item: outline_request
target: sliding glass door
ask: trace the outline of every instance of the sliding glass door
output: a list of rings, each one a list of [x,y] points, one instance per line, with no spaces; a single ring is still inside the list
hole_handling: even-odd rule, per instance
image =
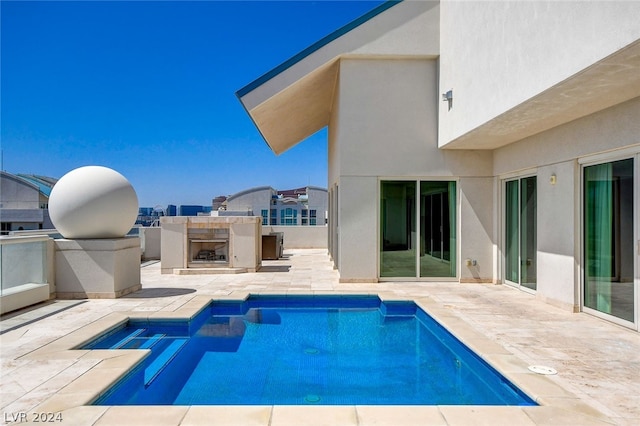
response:
[[[415,277],[416,271],[416,248],[417,244],[416,233],[415,207],[416,191],[416,182],[410,181],[389,181],[381,183],[381,214],[380,218],[381,232],[380,277]]]
[[[536,219],[537,213],[537,186],[536,176],[505,181],[505,239],[504,243],[505,261],[505,269],[504,273],[505,279],[508,283],[531,290],[537,290],[537,223]]]
[[[584,249],[584,307],[592,309],[630,322],[634,322],[635,297],[634,290],[635,264],[634,257],[634,159],[618,161],[584,167],[583,171],[584,195],[583,199]]]
[[[447,181],[382,181],[381,186],[380,221],[380,277],[456,277],[456,183]]]
[[[455,277],[456,234],[456,199],[455,182],[439,181],[422,181],[420,185],[420,222],[421,248],[419,260],[420,272],[419,277]]]

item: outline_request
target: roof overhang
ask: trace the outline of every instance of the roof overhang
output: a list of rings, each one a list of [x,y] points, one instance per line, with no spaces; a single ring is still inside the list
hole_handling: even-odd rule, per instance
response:
[[[247,110],[266,142],[276,154],[280,154],[304,139],[329,124],[333,95],[338,73],[339,63],[338,58],[334,58],[262,102],[253,108]]]
[[[640,96],[640,39],[633,43],[541,93],[465,134],[441,146],[446,149],[495,149],[618,104]]]
[[[238,91],[237,96],[270,148],[277,154],[282,153],[329,124],[341,58],[347,55],[363,57],[396,56],[437,56],[439,47],[438,39],[439,33],[437,9],[439,2],[418,2],[393,0],[385,2],[361,17],[324,38]]]

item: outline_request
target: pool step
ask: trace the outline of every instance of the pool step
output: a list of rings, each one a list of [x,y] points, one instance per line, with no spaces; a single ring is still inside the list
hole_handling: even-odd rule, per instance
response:
[[[135,329],[128,335],[110,347],[109,349],[117,349],[121,348],[138,336],[146,331],[146,329]]]
[[[145,386],[149,386],[160,373],[175,357],[188,341],[189,340],[185,338],[173,340],[158,356],[145,370],[144,376]]]
[[[156,334],[151,337],[145,340],[139,347],[139,349],[150,349],[164,337],[167,335],[165,334]]]

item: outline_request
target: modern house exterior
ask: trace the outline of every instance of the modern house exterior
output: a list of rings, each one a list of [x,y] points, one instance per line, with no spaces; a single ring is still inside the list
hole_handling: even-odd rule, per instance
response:
[[[328,125],[329,250],[342,282],[433,280],[454,282],[505,283],[566,310],[587,312],[638,331],[640,296],[640,29],[640,2],[591,2],[459,2],[389,1],[321,40],[238,91],[237,96],[273,151],[279,154]]]
[[[218,210],[218,216],[257,216],[262,217],[262,226],[325,226],[328,209],[328,189],[311,186],[279,191],[269,186],[260,186],[241,191],[226,198],[223,204],[223,208]]]

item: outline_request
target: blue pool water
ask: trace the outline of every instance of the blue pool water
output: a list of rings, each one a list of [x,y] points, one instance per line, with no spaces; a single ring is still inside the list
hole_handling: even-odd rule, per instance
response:
[[[360,296],[348,297],[329,296],[325,297],[252,297],[243,302],[215,302],[189,322],[129,322],[127,326],[100,338],[86,347],[121,349],[146,348],[151,350],[150,356],[94,404],[99,405],[295,405],[314,404],[337,405],[536,405],[533,401],[473,353],[412,302],[382,303],[378,297]]]

